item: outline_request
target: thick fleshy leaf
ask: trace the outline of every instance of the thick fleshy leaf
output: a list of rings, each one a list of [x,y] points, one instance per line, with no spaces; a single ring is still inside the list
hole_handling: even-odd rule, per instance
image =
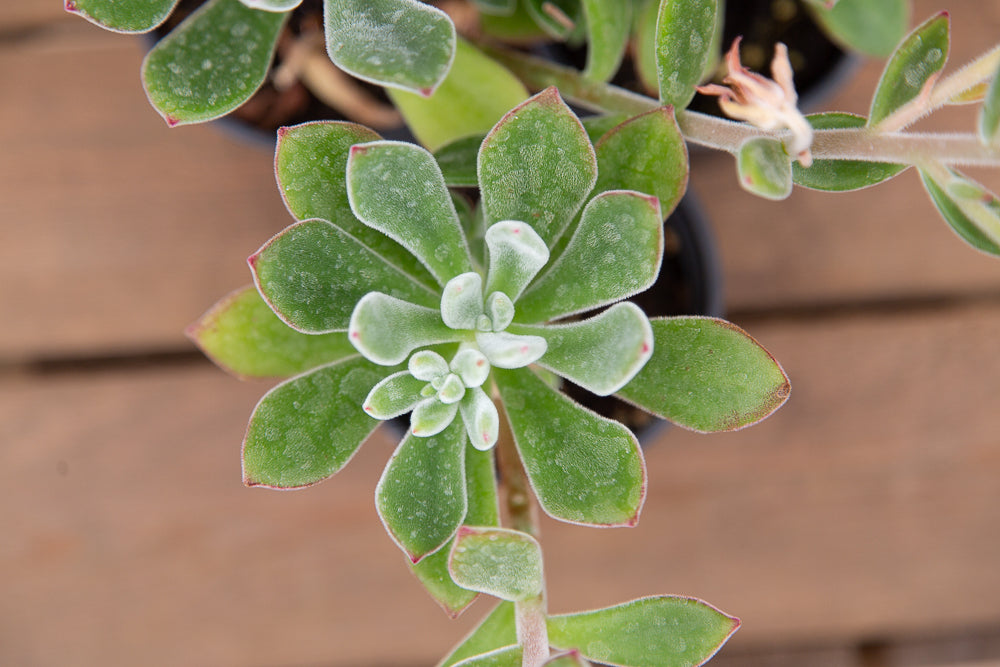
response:
[[[586,612],[551,616],[548,620],[549,643],[560,648],[576,648],[587,658],[601,663],[623,667],[696,667],[708,661],[740,626],[740,621],[699,600],[672,596],[656,596],[638,599],[619,605]]]
[[[472,330],[476,329],[479,319],[484,313],[483,299],[482,278],[478,273],[473,271],[456,276],[447,282],[443,290],[441,302],[441,318],[446,325],[453,329],[465,329]]]
[[[459,408],[469,436],[470,441],[476,449],[485,451],[490,449],[496,444],[499,433],[499,413],[494,403],[480,387],[474,387],[467,392],[459,404]]]
[[[456,421],[442,432],[434,436],[423,438],[407,434],[388,463],[376,488],[376,508],[391,537],[414,563],[445,545],[452,538],[466,514],[467,506],[465,471],[465,429]]]
[[[516,443],[533,489],[544,511],[554,518],[571,523],[602,526],[631,526],[636,524],[645,496],[645,465],[636,439],[624,426],[587,410],[548,385],[534,373],[526,370],[510,371],[495,370],[494,375]]]
[[[455,667],[521,667],[523,663],[523,648],[517,645],[511,645],[483,654],[477,655],[455,663]]]
[[[487,358],[480,351],[470,348],[459,350],[449,364],[449,370],[458,375],[466,387],[479,387],[484,384],[489,374],[490,368]]]
[[[296,8],[301,4],[302,0],[239,0],[244,4],[249,7],[266,11],[281,12],[289,11]]]
[[[510,332],[539,335],[548,342],[546,354],[537,362],[544,367],[600,396],[612,394],[629,382],[653,354],[653,333],[648,319],[638,306],[626,302],[616,304],[593,318],[567,324],[511,327]]]
[[[658,197],[662,216],[667,216],[675,207],[686,190],[688,178],[688,156],[685,142],[670,107],[662,107],[627,120],[604,135],[595,147],[599,174],[595,192],[611,190],[630,190]]]
[[[267,393],[257,405],[250,420],[243,448],[243,475],[245,485],[277,488],[297,488],[314,484],[340,471],[379,423],[360,408],[370,388],[383,378],[386,371],[357,356],[312,370],[280,384]]]
[[[854,190],[871,186],[889,179],[906,169],[907,165],[849,160],[814,160],[810,167],[804,168],[797,161],[792,164],[793,180],[797,185],[822,191],[839,192]],[[807,116],[807,119],[816,130],[850,128],[859,128],[865,126],[866,120],[863,116],[839,112],[830,112]]]
[[[430,150],[434,151],[453,140],[470,135],[482,135],[489,131],[508,110],[524,101],[530,95],[523,84],[506,68],[465,41],[460,39],[457,44],[455,59],[447,76],[431,96],[427,97],[406,91],[389,89],[387,92],[416,138]]]
[[[920,169],[921,179],[933,202],[942,216],[956,233],[974,248],[993,255],[1000,255],[1000,202],[995,195],[975,182],[956,171],[940,165],[928,166]]]
[[[364,402],[363,408],[368,414],[376,419],[383,420],[392,419],[412,410],[416,404],[422,400],[421,390],[426,386],[426,382],[413,377],[409,371],[401,371],[385,378],[373,387]]]
[[[655,50],[659,83],[660,101],[677,109],[685,109],[695,95],[695,86],[700,83],[708,62],[713,58],[712,49],[717,22],[722,20],[719,0],[663,0],[660,5],[656,26]]]
[[[582,0],[587,27],[587,60],[583,75],[593,80],[607,81],[616,73],[623,58],[631,26],[631,3],[620,0]]]
[[[910,0],[838,0],[831,8],[825,0],[810,0],[808,4],[818,22],[834,40],[849,50],[880,58],[888,57],[904,36],[909,23]]]
[[[632,58],[637,77],[646,91],[655,93],[659,87],[659,77],[657,69],[656,45],[656,26],[660,2],[659,0],[635,0],[633,11],[633,27]]]
[[[499,510],[493,453],[467,449],[465,462],[468,508],[464,524],[480,526],[494,526],[499,524]],[[411,564],[412,571],[429,592],[452,618],[457,617],[478,597],[478,593],[458,586],[451,578],[448,567],[451,543],[422,559],[419,563]]]
[[[426,95],[430,95],[447,73],[454,56],[456,35],[453,23],[442,11],[416,0],[326,0],[324,18],[328,54],[336,65],[356,77],[382,85],[410,90]]]
[[[631,116],[624,113],[610,113],[605,114],[586,116],[580,119],[583,126],[596,150],[596,145],[603,136],[610,131],[628,120]]]
[[[709,317],[675,317],[651,319],[655,339],[653,356],[631,382],[618,392],[618,396],[664,418],[691,430],[708,432],[737,430],[766,418],[785,402],[790,392],[790,384],[780,365],[765,349],[745,332],[729,322]]]
[[[456,402],[445,403],[435,396],[422,401],[415,406],[411,418],[411,431],[413,435],[422,438],[434,436],[440,433],[455,421],[458,410],[458,406]]]
[[[441,661],[437,667],[452,667],[457,663],[465,659],[515,644],[517,640],[516,635],[515,614],[514,603],[502,602],[445,658]]]
[[[978,116],[978,130],[980,138],[985,145],[997,147],[1000,142],[1000,70],[994,74],[985,95],[983,105]]]
[[[585,20],[581,0],[524,0],[524,4],[537,25],[543,29],[547,34],[559,40],[566,40],[579,31],[582,24]]]
[[[460,138],[443,145],[434,151],[433,155],[440,167],[446,184],[450,187],[478,187],[477,164],[478,153],[485,135],[481,134],[475,134],[470,136]]]
[[[455,276],[472,270],[472,264],[460,221],[440,170],[431,154],[414,144],[384,141],[358,145],[351,148],[347,168],[348,197],[354,214],[367,225],[387,235],[405,247],[425,265],[442,285]]]
[[[334,224],[324,220],[308,220],[292,225],[271,239],[248,260],[256,285],[273,310],[290,326],[307,333],[323,333],[346,330],[354,307],[362,297],[374,290],[385,289],[393,296],[429,306],[437,306],[437,297],[433,291],[417,283]]]
[[[898,46],[885,67],[873,98],[868,122],[869,126],[876,126],[894,112],[930,89],[944,67],[948,57],[950,41],[950,19],[947,12],[942,12],[920,25]]]
[[[768,137],[753,137],[741,143],[737,157],[738,178],[741,186],[750,193],[767,199],[780,200],[787,198],[791,193],[793,184],[791,160],[781,141]]]
[[[593,148],[579,120],[562,100],[555,88],[548,88],[512,110],[494,127],[481,146],[478,162],[479,179],[486,220],[490,224],[503,220],[521,220],[532,226],[551,248],[569,224],[589,194],[596,180],[597,164]]]
[[[493,225],[486,231],[485,240],[489,255],[489,268],[485,292],[489,294],[498,291],[508,296],[512,301],[516,301],[526,287],[548,261],[550,256],[549,250],[544,241],[531,226],[519,221],[501,221]]]
[[[423,350],[412,355],[408,362],[408,370],[411,375],[424,382],[430,382],[447,375],[450,369],[448,364],[444,358],[436,352],[429,350]]]
[[[143,33],[151,30],[165,21],[180,0],[65,0],[65,10],[76,13],[88,20],[108,30],[124,33]]]
[[[366,358],[383,365],[393,365],[403,362],[414,348],[461,340],[462,334],[444,325],[439,310],[421,306],[377,292],[370,292],[359,301],[350,318],[348,333],[350,341]]]
[[[545,339],[538,336],[528,335],[517,335],[505,332],[476,332],[475,337],[477,345],[489,361],[491,365],[497,368],[510,369],[521,368],[535,362],[545,353],[547,345]]]
[[[589,202],[565,250],[525,292],[517,304],[516,321],[524,323],[540,322],[595,308],[620,300],[647,289],[655,280],[659,272],[663,251],[662,218],[657,198],[633,192],[613,191],[603,193]]]
[[[503,528],[462,526],[456,535],[449,559],[449,570],[454,581],[464,588],[488,594],[504,600],[519,601],[537,597],[543,590],[543,574],[541,548],[536,540],[526,533]]]
[[[241,105],[262,85],[271,62],[279,33],[288,14],[248,8],[238,0],[209,0],[149,51],[142,65],[142,81],[150,101],[170,126],[207,121],[223,116]]]
[[[253,286],[246,286],[226,296],[186,330],[186,334],[219,366],[240,377],[288,377],[357,353],[344,334],[307,335],[293,329],[279,319],[264,301]]]

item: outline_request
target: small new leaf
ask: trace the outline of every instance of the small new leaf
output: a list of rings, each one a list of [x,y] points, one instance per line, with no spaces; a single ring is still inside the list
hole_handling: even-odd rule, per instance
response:
[[[768,137],[755,137],[746,140],[740,147],[737,158],[739,184],[748,192],[767,199],[780,200],[787,198],[791,193],[793,185],[791,160],[780,140]]]

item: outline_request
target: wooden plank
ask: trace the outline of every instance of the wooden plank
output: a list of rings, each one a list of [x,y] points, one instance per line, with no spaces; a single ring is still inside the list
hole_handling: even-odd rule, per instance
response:
[[[1000,395],[1000,356],[994,353],[1000,322],[1000,304],[961,309],[834,320],[752,322],[751,331],[781,359],[794,382],[790,402],[765,424],[737,433],[706,437],[671,429],[648,448],[649,496],[638,528],[605,532],[547,522],[542,528],[553,612],[608,605],[645,594],[670,593],[700,596],[745,621],[730,648],[739,654],[780,646],[844,646],[861,641],[1000,624],[1000,446],[995,427],[995,397]],[[4,445],[0,450],[0,590],[0,664],[99,664],[108,659],[142,665],[432,664],[473,619],[451,624],[410,578],[398,549],[386,537],[374,512],[371,493],[392,445],[385,433],[376,437],[338,478],[305,491],[284,494],[240,487],[238,449],[244,423],[262,387],[240,383],[201,365],[150,372],[10,377],[0,381],[0,415]],[[831,666],[845,656],[832,650]]]

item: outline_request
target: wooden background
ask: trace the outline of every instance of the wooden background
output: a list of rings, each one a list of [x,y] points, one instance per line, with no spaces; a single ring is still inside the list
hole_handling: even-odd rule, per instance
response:
[[[416,666],[432,664],[486,609],[481,603],[456,623],[445,618],[406,571],[402,555],[384,534],[372,503],[374,485],[392,444],[379,433],[340,477],[294,494],[245,489],[240,482],[239,447],[246,418],[266,385],[239,383],[194,354],[180,332],[218,297],[250,280],[243,258],[290,221],[275,190],[268,150],[239,143],[213,126],[168,130],[144,99],[139,83],[141,44],[65,15],[53,0],[23,0],[0,4],[0,520],[0,665]],[[659,592],[700,596],[745,621],[716,664],[855,666],[1000,665],[1000,262],[968,249],[938,218],[911,172],[879,188],[841,197],[798,191],[785,203],[767,203],[739,192],[729,156],[698,154],[691,184],[708,209],[722,254],[730,315],[781,359],[794,384],[790,402],[768,422],[742,432],[708,437],[669,429],[648,450],[649,496],[639,528],[611,533],[547,522],[543,527],[552,611],[563,612]],[[963,0],[952,4],[955,65],[967,61],[1000,37],[1000,3]],[[828,107],[863,113],[882,65],[866,63]],[[968,109],[940,115],[931,126],[970,129]],[[915,17],[929,17],[940,1],[919,0]],[[996,190],[1000,175],[978,173]]]

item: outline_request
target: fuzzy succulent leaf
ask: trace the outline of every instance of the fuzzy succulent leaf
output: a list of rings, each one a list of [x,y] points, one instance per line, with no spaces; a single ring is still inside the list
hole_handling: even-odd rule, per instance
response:
[[[356,351],[343,333],[308,335],[294,330],[276,316],[253,286],[246,286],[226,296],[186,330],[187,334],[209,358],[227,371],[244,378],[289,377],[324,364],[355,355]]]
[[[449,655],[441,661],[437,667],[453,667],[462,660],[515,644],[517,640],[516,633],[514,604],[509,602],[501,602],[459,645],[455,647]]]
[[[142,80],[149,100],[170,126],[202,122],[223,116],[244,103],[263,83],[270,66],[279,33],[287,17],[287,13],[265,11],[249,8],[238,0],[209,0],[150,50],[142,64]]]
[[[476,449],[485,451],[490,449],[496,444],[499,434],[499,414],[495,404],[480,387],[473,387],[467,391],[458,405],[471,443]]]
[[[456,276],[447,282],[443,290],[441,302],[441,318],[446,325],[453,329],[463,329],[472,330],[476,329],[479,319],[484,313],[483,299],[482,278],[478,273],[473,271]]]
[[[1000,69],[994,75],[985,93],[983,104],[977,119],[977,126],[979,137],[985,146],[1000,147]]]
[[[950,18],[947,12],[941,12],[919,26],[898,46],[885,66],[872,101],[868,122],[869,126],[876,126],[894,112],[927,91],[935,82],[947,61],[950,43]]]
[[[450,187],[478,187],[477,164],[478,153],[485,134],[474,134],[469,136],[459,138],[442,145],[433,152],[434,157],[442,171],[445,182]]]
[[[792,165],[794,183],[801,186],[822,191],[841,192],[865,188],[888,180],[906,169],[908,165],[854,160],[831,160],[819,159],[814,161],[810,167],[804,168],[796,161]],[[820,130],[827,129],[860,128],[866,124],[866,120],[863,116],[839,112],[831,112],[806,116],[814,129]]]
[[[512,332],[538,335],[547,341],[547,351],[538,364],[600,396],[611,395],[628,383],[649,359],[653,352],[653,333],[648,318],[638,306],[628,302],[617,304],[589,319],[565,324],[511,327]]]
[[[449,364],[448,369],[459,376],[466,387],[472,388],[483,386],[489,374],[490,368],[487,358],[480,351],[470,348],[458,351]]]
[[[111,2],[107,0],[65,0],[65,10],[78,14],[87,20],[110,31],[133,34],[148,32],[164,22],[178,4],[179,0],[119,0]]]
[[[595,147],[596,152],[596,145],[603,136],[631,118],[630,114],[620,113],[609,113],[589,116],[581,118],[581,122],[590,140]],[[600,164],[598,166],[599,178],[601,177]]]
[[[744,190],[763,198],[774,200],[783,200],[791,194],[793,183],[791,160],[781,141],[770,137],[754,137],[746,140],[740,145],[737,157],[738,179]]]
[[[432,155],[424,149],[409,143],[383,141],[352,146],[347,165],[347,189],[349,201],[354,214],[367,225],[385,234],[405,247],[427,267],[442,286],[455,276],[472,270],[472,263],[459,218],[440,170]]]
[[[583,72],[584,76],[592,80],[607,81],[616,73],[622,61],[628,41],[631,26],[630,3],[619,0],[582,0],[587,30],[587,61]]]
[[[487,294],[499,291],[515,302],[527,286],[549,260],[550,252],[544,241],[531,226],[519,221],[501,221],[491,226],[485,233],[485,239],[490,261],[485,290]]]
[[[482,654],[470,657],[455,664],[455,667],[521,667],[523,664],[523,649],[518,644],[504,647]]]
[[[510,369],[521,368],[535,362],[546,353],[546,342],[544,338],[532,335],[517,335],[505,332],[476,332],[475,339],[479,348],[489,361],[491,365],[497,368]]]
[[[357,356],[320,367],[279,384],[266,394],[257,405],[250,420],[243,446],[243,474],[246,485],[276,488],[297,488],[311,485],[329,477],[342,469],[379,423],[359,409],[369,389],[383,377],[386,370]]]
[[[1000,255],[1000,200],[982,186],[954,170],[940,165],[922,167],[919,171],[924,186],[939,212],[956,234],[976,249],[994,255]]]
[[[547,384],[532,371],[495,371],[494,375],[513,434],[532,487],[544,511],[554,518],[571,523],[601,526],[630,526],[636,524],[645,496],[645,465],[636,438],[622,425],[587,410]]]
[[[449,571],[454,581],[463,587],[510,601],[519,601],[536,597],[542,592],[543,584],[542,555],[538,542],[528,534],[504,528],[463,526],[458,530],[449,558]]]
[[[655,47],[660,99],[666,105],[671,105],[677,109],[685,109],[694,97],[696,87],[701,81],[708,62],[714,57],[712,50],[718,22],[722,20],[719,0],[663,0],[660,4],[656,27]]]
[[[693,316],[689,317],[655,318],[651,320],[655,340],[653,356],[631,382],[618,392],[618,396],[654,414],[691,430],[708,432],[737,430],[766,418],[785,402],[790,392],[790,382],[778,362],[755,340],[735,325],[715,318]]]
[[[465,471],[465,431],[460,423],[454,421],[439,434],[429,437],[415,437],[411,432],[406,435],[389,461],[376,488],[376,508],[391,537],[414,563],[445,545],[456,532],[467,512],[467,501]]]
[[[415,378],[425,382],[430,382],[445,375],[449,372],[449,365],[441,355],[431,350],[422,350],[412,355],[408,362],[408,370]]]
[[[350,318],[348,333],[350,341],[366,358],[383,365],[394,365],[405,361],[411,352],[420,347],[461,340],[461,334],[449,328],[442,322],[439,310],[418,305],[377,292],[370,292],[358,301]]]
[[[372,388],[363,404],[363,409],[371,416],[376,419],[383,420],[392,419],[411,411],[422,398],[420,392],[427,383],[416,378],[408,371],[402,371],[386,377]]]
[[[248,260],[258,289],[274,311],[291,326],[308,334],[347,330],[353,309],[360,299],[373,290],[390,287],[393,296],[436,307],[438,298],[433,291],[417,283],[399,269],[365,246],[334,223],[323,220],[307,220],[290,226],[271,239]]]
[[[567,40],[577,31],[581,23],[585,21],[581,0],[524,0],[524,4],[537,25],[550,36],[558,40]]]
[[[610,191],[597,196],[589,202],[565,250],[525,292],[517,303],[516,321],[520,323],[542,322],[599,307],[631,296],[648,288],[658,276],[663,253],[663,235],[661,211],[656,197],[625,191]]]
[[[601,663],[623,667],[695,667],[708,661],[740,626],[740,621],[699,600],[672,596],[656,596],[637,599],[615,606],[586,612],[551,616],[548,620],[549,643],[558,648],[577,648],[584,657]]]
[[[823,0],[810,0],[807,4],[819,24],[832,39],[849,50],[880,58],[888,57],[905,35],[909,20],[910,0],[839,0],[831,7]]]
[[[659,199],[661,215],[666,216],[673,210],[686,190],[688,179],[688,157],[686,145],[671,108],[662,107],[631,118],[605,133],[595,146],[599,174],[595,192],[614,190],[629,190],[654,195]]]
[[[456,34],[454,25],[445,13],[436,8],[415,0],[326,0],[324,20],[328,53],[332,61],[340,68],[361,79],[385,86],[406,89],[426,95],[431,94],[447,74],[455,53]]]
[[[501,64],[485,55],[466,41],[459,38],[454,61],[448,74],[430,97],[401,90],[387,89],[389,97],[402,114],[408,126],[420,143],[433,151],[458,138],[477,134],[481,137],[511,108],[524,101],[530,95],[522,82]]]
[[[239,0],[248,7],[267,11],[278,12],[283,12],[293,10],[301,4],[302,0]]]
[[[486,220],[490,224],[504,220],[520,220],[530,225],[551,248],[572,220],[594,186],[597,174],[596,157],[588,137],[579,120],[562,100],[555,88],[548,88],[512,110],[496,125],[483,142],[478,156],[478,174]]]

